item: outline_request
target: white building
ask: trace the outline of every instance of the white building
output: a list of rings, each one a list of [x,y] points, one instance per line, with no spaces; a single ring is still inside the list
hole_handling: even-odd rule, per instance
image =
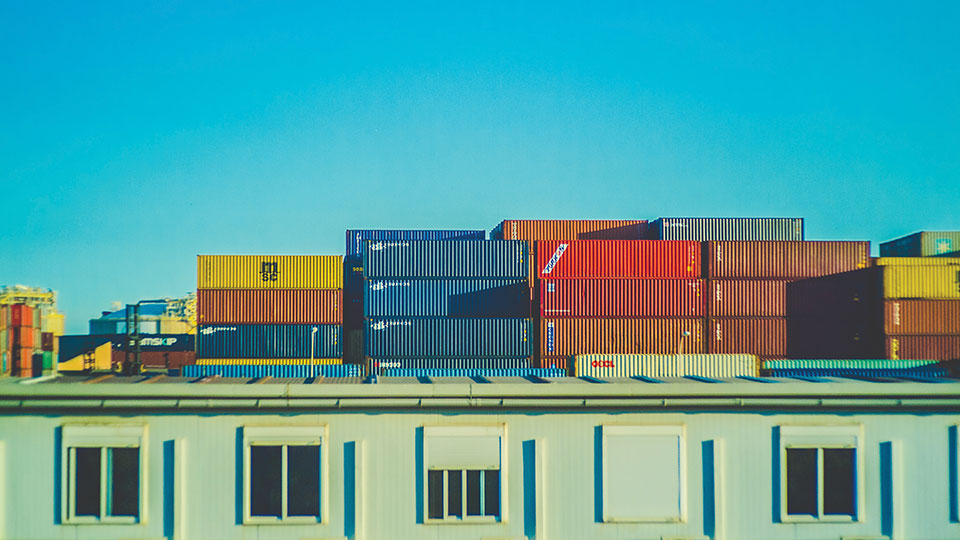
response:
[[[960,422],[960,382],[760,379],[606,380],[449,379],[441,383],[381,379],[378,384],[304,384],[302,380],[188,380],[162,377],[97,377],[75,377],[30,383],[9,379],[0,382],[0,539],[76,539],[564,539],[898,539],[960,539],[960,474],[957,433]]]

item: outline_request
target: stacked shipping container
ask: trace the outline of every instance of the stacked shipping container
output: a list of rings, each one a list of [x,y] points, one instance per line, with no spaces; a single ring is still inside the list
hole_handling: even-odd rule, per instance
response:
[[[227,365],[237,359],[256,360],[273,360],[283,363],[301,364],[313,357],[317,364],[341,363],[343,352],[343,277],[342,256],[198,256],[197,331],[197,357],[209,365],[221,358]]]
[[[924,232],[916,233],[880,244],[880,257],[919,257],[942,256],[960,256],[960,231]]]
[[[43,370],[42,339],[39,324],[39,312],[32,307],[24,304],[14,304],[0,307],[0,352],[1,356],[0,360],[1,374],[9,374],[13,376],[26,377],[39,376]],[[50,345],[52,351],[52,339]]]

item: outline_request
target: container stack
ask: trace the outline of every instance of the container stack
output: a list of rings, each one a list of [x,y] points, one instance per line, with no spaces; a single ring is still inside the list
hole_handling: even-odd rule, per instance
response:
[[[880,257],[936,257],[940,256],[953,257],[960,257],[960,231],[944,231],[936,232],[923,231],[886,242],[880,244]]]
[[[365,241],[396,241],[419,240],[448,241],[486,240],[486,232],[481,230],[395,230],[373,229],[346,230],[346,244],[343,264],[344,270],[343,286],[344,290],[344,315],[345,361],[352,363],[361,363],[364,355],[363,322],[363,246]]]
[[[574,355],[597,354],[678,354],[703,352],[703,288],[699,242],[648,240],[577,240],[573,241],[536,241],[536,257],[539,324],[539,366],[570,369]]]
[[[788,354],[791,358],[806,359],[836,358],[906,360],[960,360],[960,259],[945,257],[882,257],[875,260],[872,268],[791,283],[787,291],[789,330]]]
[[[342,364],[343,350],[343,281],[342,256],[198,256],[197,330],[197,360],[206,364],[205,373],[213,374],[216,366],[247,366],[242,371],[248,375],[303,376],[302,371],[324,376],[332,370],[323,366]],[[266,369],[266,361],[272,361],[286,367]],[[305,364],[311,369],[304,370],[298,367]]]
[[[0,342],[1,361],[2,373],[20,377],[30,377],[39,376],[42,372],[43,356],[41,350],[39,320],[39,312],[32,307],[24,304],[13,304],[5,306],[0,306],[0,332],[3,336]]]
[[[529,368],[532,345],[527,276],[529,256],[526,243],[518,241],[484,241],[379,240],[365,242],[363,249],[363,266],[365,351],[371,373],[382,373],[386,369],[510,369]]]

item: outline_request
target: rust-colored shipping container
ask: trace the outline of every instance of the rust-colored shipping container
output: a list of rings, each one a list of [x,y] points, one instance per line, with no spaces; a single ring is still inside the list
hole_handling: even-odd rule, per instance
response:
[[[156,369],[178,369],[185,365],[191,365],[196,363],[194,351],[141,351],[140,356],[140,361],[143,368]],[[121,366],[126,357],[126,352],[114,348],[111,352],[111,361],[113,366]],[[130,354],[131,362],[134,355]]]
[[[565,370],[569,373],[572,366],[573,357],[553,356],[549,357],[543,357],[537,363],[536,367],[541,368],[555,368]]]
[[[10,329],[11,335],[10,341],[13,347],[31,348],[35,348],[34,332],[31,327],[21,327],[17,326]]]
[[[708,315],[712,317],[786,317],[786,285],[793,280],[755,279],[753,280],[712,280],[708,282],[706,295]]]
[[[704,317],[704,281],[695,279],[558,279],[554,280],[541,280],[539,284],[540,313],[542,317],[600,317],[604,318],[621,317]]]
[[[832,274],[869,267],[871,263],[870,256],[870,243],[866,241],[725,241],[721,242],[705,242],[705,254],[708,278],[715,279],[744,278],[765,278],[798,279]]]
[[[8,306],[4,305],[0,305],[0,330],[6,329],[8,325],[9,311]]]
[[[707,327],[708,334],[707,339],[709,354],[751,354],[763,358],[785,358],[787,353],[787,327],[786,318],[711,318]]]
[[[33,358],[33,352],[32,348],[27,348],[13,347],[11,357],[11,365],[15,367],[28,367],[32,366]]]
[[[44,351],[54,351],[54,337],[53,333],[49,332],[41,332],[41,349]]]
[[[491,231],[490,238],[494,240],[526,240],[530,241],[553,240],[602,239],[611,240],[641,240],[646,238],[647,221],[643,220],[504,220]]]
[[[901,359],[908,360],[920,359],[925,360],[960,360],[960,335],[915,335],[913,336],[887,336],[886,341],[887,358],[893,360]]]
[[[908,300],[885,300],[884,305],[884,329],[887,334],[953,334],[960,335],[960,300]]]
[[[201,289],[197,291],[197,315],[199,324],[340,324],[342,320],[342,289],[266,289],[232,290]]]
[[[539,349],[541,358],[558,357],[567,357],[578,354],[658,354],[703,353],[703,318],[598,319],[544,318],[540,322]]]
[[[10,306],[10,326],[19,327],[32,327],[34,318],[33,309],[32,307],[22,304],[15,304]]]
[[[693,241],[638,240],[578,240],[574,241],[538,241],[535,246],[538,277],[542,279],[571,278],[670,278],[693,279],[699,278],[701,273],[700,243]]]

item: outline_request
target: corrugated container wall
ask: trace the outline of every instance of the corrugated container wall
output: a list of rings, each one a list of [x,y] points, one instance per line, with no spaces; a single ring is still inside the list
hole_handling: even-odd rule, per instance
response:
[[[445,369],[470,370],[479,369],[527,369],[532,367],[529,358],[372,358],[368,360],[369,372],[379,373],[387,369],[422,370]]]
[[[234,358],[202,358],[196,360],[196,364],[201,365],[302,365],[319,364],[328,365],[343,364],[342,358]]]
[[[532,352],[530,319],[499,319],[493,318],[435,319],[370,319],[365,321],[366,331],[366,355],[373,358],[478,357],[503,357],[508,358],[529,357]]]
[[[960,231],[949,231],[931,232],[923,231],[880,244],[880,257],[924,257],[942,255],[960,251]]]
[[[364,293],[364,315],[369,318],[396,317],[467,317],[530,318],[529,288],[526,280],[445,279],[429,280],[408,280],[370,279],[365,282]]]
[[[886,341],[886,354],[889,359],[931,359],[944,361],[949,360],[960,360],[960,335],[915,335],[913,336],[887,336]]]
[[[23,304],[14,304],[10,306],[10,326],[19,327],[33,327],[33,308]]]
[[[804,218],[660,218],[650,223],[650,239],[673,240],[717,241],[758,241],[763,240],[774,241],[804,241]]]
[[[376,241],[366,243],[364,250],[364,275],[365,279],[386,278],[406,279],[415,278],[473,278],[496,279],[525,279],[527,274],[527,243],[519,241]]]
[[[960,300],[928,300],[899,299],[884,301],[884,331],[888,334],[960,334]]]
[[[222,290],[202,289],[197,291],[197,316],[199,324],[336,324],[342,323],[342,289],[276,289]]]
[[[360,376],[360,366],[355,365],[221,365],[188,365],[183,367],[183,376],[192,378],[214,376],[238,378],[259,378],[263,377],[286,378],[326,377],[339,378]]]
[[[213,325],[198,327],[197,342],[197,358],[309,358],[311,354],[311,341],[313,341],[313,353],[315,357],[342,357],[342,325]],[[316,335],[312,336],[312,328],[318,328]]]
[[[794,360],[776,360],[763,362],[762,371],[763,375],[773,377],[842,377],[851,376],[884,377],[943,377],[948,375],[949,371],[934,360],[911,360],[863,359],[826,359],[820,360],[796,359]]]
[[[783,358],[787,356],[787,322],[785,318],[724,318],[710,319],[707,332],[708,352],[715,354],[740,354],[747,353],[766,358]]]
[[[343,284],[342,256],[325,255],[270,256],[260,255],[198,255],[197,266],[198,289],[341,289]]]
[[[786,286],[791,280],[771,280],[712,280],[707,282],[706,297],[709,306],[707,311],[711,317],[743,317],[748,316],[771,317],[786,317]]]
[[[869,242],[848,241],[758,242],[706,242],[705,255],[709,278],[770,278],[795,279],[833,274],[863,268],[870,266]]]
[[[686,353],[703,353],[703,318],[643,319],[582,319],[542,318],[540,325],[540,357],[570,357],[580,354],[677,354],[681,349]]]
[[[960,299],[960,267],[954,266],[883,266],[875,269],[883,272],[884,297],[890,298]]]
[[[525,240],[529,241],[548,240],[567,240],[590,239],[621,240],[641,240],[647,238],[647,221],[643,220],[504,220],[491,231],[489,238],[499,240]]]
[[[535,244],[538,276],[542,279],[555,278],[675,278],[696,279],[701,275],[700,243],[691,241],[673,241],[645,240],[631,241],[609,240],[580,240],[576,241],[540,241]]]
[[[704,281],[695,279],[598,279],[592,280],[570,279],[544,280],[539,281],[540,315],[544,317],[671,317],[699,317],[704,315]]]
[[[874,266],[955,266],[960,265],[960,258],[942,257],[881,257],[872,259]]]
[[[446,241],[453,240],[486,240],[486,232],[482,230],[395,230],[366,229],[362,230],[346,230],[346,249],[345,253],[348,257],[352,255],[363,256],[363,241],[387,241],[420,240]]]
[[[577,355],[574,359],[574,375],[601,378],[632,377],[636,376],[656,378],[663,377],[681,377],[690,376],[727,378],[749,376],[755,378],[758,374],[758,360],[756,356],[743,354],[642,355]]]
[[[383,370],[380,375],[386,377],[425,377],[432,378],[455,377],[528,377],[551,378],[566,377],[565,371],[560,369],[526,368],[497,368],[488,367],[484,368],[457,369],[459,368],[424,369],[390,368]]]

